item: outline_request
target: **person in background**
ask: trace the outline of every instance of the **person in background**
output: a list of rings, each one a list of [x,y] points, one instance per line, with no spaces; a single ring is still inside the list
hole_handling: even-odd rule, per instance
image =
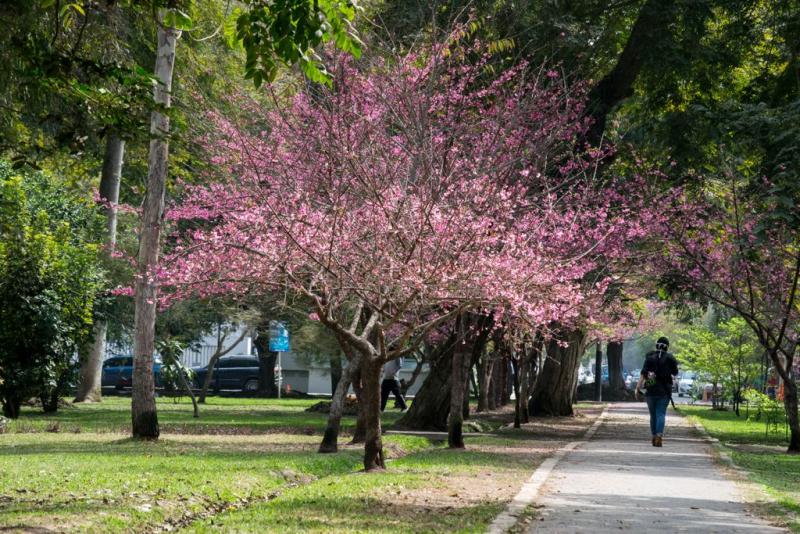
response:
[[[396,401],[400,406],[401,411],[404,411],[408,408],[406,402],[402,395],[400,387],[399,373],[403,364],[403,357],[390,361],[385,364],[383,370],[383,379],[381,385],[381,411],[384,411],[390,393],[394,394]]]
[[[642,387],[646,388],[646,399],[650,415],[650,426],[652,438],[651,442],[654,447],[661,447],[663,443],[663,436],[666,420],[666,410],[671,399],[673,378],[678,374],[678,365],[674,356],[668,352],[669,340],[665,337],[660,337],[656,344],[656,350],[647,353],[635,391],[636,400],[640,400]]]

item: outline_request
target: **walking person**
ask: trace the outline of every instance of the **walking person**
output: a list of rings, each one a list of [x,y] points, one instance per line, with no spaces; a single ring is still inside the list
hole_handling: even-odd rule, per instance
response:
[[[640,377],[636,385],[635,394],[637,400],[641,399],[641,391],[643,387],[647,390],[645,395],[650,415],[650,428],[652,437],[651,444],[656,447],[661,447],[663,442],[663,436],[666,420],[666,411],[672,397],[672,389],[673,379],[678,373],[678,365],[674,356],[666,350],[669,348],[669,340],[665,337],[660,337],[656,344],[656,350],[647,353]]]
[[[406,401],[403,397],[400,387],[399,373],[403,364],[403,357],[390,361],[385,364],[383,370],[383,379],[381,385],[381,411],[384,411],[390,393],[394,394],[397,404],[399,404],[401,411],[405,411],[407,407]]]

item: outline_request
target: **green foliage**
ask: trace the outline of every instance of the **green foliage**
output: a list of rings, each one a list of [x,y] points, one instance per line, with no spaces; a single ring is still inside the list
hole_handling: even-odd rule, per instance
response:
[[[0,303],[0,373],[0,396],[7,414],[15,416],[21,401],[32,396],[50,396],[66,384],[79,345],[88,339],[92,322],[92,308],[95,296],[103,281],[98,266],[98,247],[92,240],[92,228],[96,215],[91,207],[63,194],[43,174],[23,176],[13,173],[8,163],[0,162]]]
[[[167,390],[176,391],[181,390],[183,386],[181,376],[185,378],[187,382],[191,384],[195,374],[193,369],[184,365],[180,360],[180,356],[185,348],[181,342],[174,339],[167,339],[156,342],[156,350],[161,355],[163,363],[159,373],[163,385]]]
[[[241,41],[246,52],[245,77],[251,79],[257,88],[265,81],[272,82],[279,71],[279,62],[299,66],[306,76],[313,82],[330,84],[330,77],[316,49],[330,41],[339,49],[359,57],[361,52],[361,44],[352,23],[359,4],[354,0],[247,0],[248,9],[238,14],[236,39]]]
[[[687,326],[678,331],[677,358],[685,368],[692,370],[716,385],[721,385],[729,397],[736,401],[740,399],[743,389],[754,381],[758,374],[760,361],[759,346],[749,326],[738,316],[719,323],[718,328],[705,324]]]

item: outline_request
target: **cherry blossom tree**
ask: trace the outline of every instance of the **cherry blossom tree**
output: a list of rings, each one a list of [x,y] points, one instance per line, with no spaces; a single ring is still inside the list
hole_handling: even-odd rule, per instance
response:
[[[381,368],[385,362],[408,354],[438,327],[470,311],[494,310],[496,317],[511,316],[530,325],[566,324],[585,315],[585,282],[601,254],[611,254],[642,229],[610,211],[617,197],[596,185],[592,177],[593,153],[576,154],[573,148],[585,125],[580,93],[573,95],[557,73],[520,64],[491,79],[481,44],[465,48],[463,31],[442,45],[389,60],[354,61],[344,56],[335,60],[333,89],[322,94],[304,90],[271,111],[253,110],[264,130],[255,132],[214,116],[219,135],[207,142],[214,164],[231,171],[232,180],[205,187],[187,188],[184,202],[170,210],[168,217],[188,229],[176,237],[172,252],[159,275],[173,290],[164,301],[190,294],[204,295],[283,291],[301,296],[312,304],[314,317],[335,334],[345,353],[358,355],[366,426],[364,469],[383,468],[379,402]],[[601,295],[608,283],[600,275],[591,291]]]
[[[730,309],[747,323],[768,355],[785,388],[784,401],[791,433],[788,451],[800,453],[800,424],[798,420],[798,394],[793,364],[798,341],[799,314],[798,303],[798,280],[800,276],[800,236],[792,219],[781,206],[781,198],[772,192],[773,186],[766,180],[756,184],[746,184],[743,177],[730,173],[724,181],[710,181],[702,191],[694,194],[684,194],[669,207],[671,223],[662,225],[665,247],[655,268],[660,269],[676,293],[687,292]]]

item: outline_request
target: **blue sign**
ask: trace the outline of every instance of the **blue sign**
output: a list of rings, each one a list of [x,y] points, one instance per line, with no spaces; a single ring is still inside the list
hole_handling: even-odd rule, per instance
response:
[[[288,330],[282,322],[278,321],[270,321],[269,328],[269,351],[274,352],[289,352],[289,334]]]

